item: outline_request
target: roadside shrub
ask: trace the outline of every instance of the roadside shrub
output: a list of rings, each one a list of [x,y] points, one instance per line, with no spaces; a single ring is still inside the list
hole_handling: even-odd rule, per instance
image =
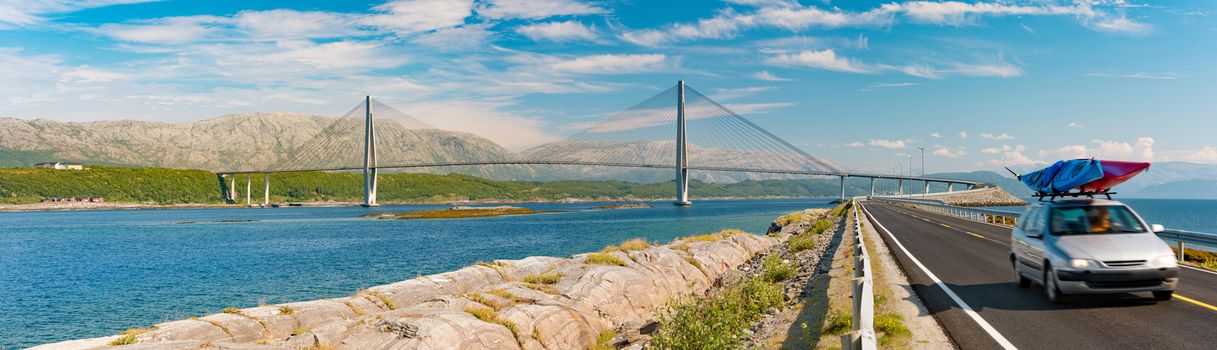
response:
[[[879,339],[881,342],[891,337],[895,337],[910,334],[909,329],[904,325],[902,316],[893,312],[885,312],[875,316],[874,325],[876,331],[883,333],[883,337]]]
[[[764,262],[764,271],[762,275],[764,280],[773,283],[784,281],[794,276],[795,270],[791,264],[783,262],[782,258],[777,255],[769,255]]]
[[[787,243],[791,252],[796,253],[806,250],[813,249],[818,241],[813,237],[808,237],[804,235],[801,235],[790,238]]]
[[[852,313],[846,312],[844,313],[834,313],[829,315],[828,320],[821,332],[822,335],[842,335],[852,331]]]
[[[129,335],[124,335],[110,342],[109,345],[114,346],[129,345],[137,343],[136,336],[128,334]]]
[[[607,253],[591,253],[586,257],[585,263],[590,264],[607,265],[624,266],[626,265],[623,260],[611,254]]]
[[[523,282],[531,284],[537,284],[550,285],[558,283],[565,274],[557,271],[551,271],[538,275],[532,274],[524,277]]]
[[[715,297],[708,299],[687,299],[670,301],[659,313],[660,328],[655,334],[650,345],[656,349],[727,349],[738,348],[744,329],[762,316],[765,311],[781,305],[783,298],[782,290],[775,284],[768,282],[760,277],[754,277],[741,284],[730,287]]]
[[[816,234],[821,234],[828,230],[835,222],[832,220],[824,219],[820,219],[815,222],[807,231]]]

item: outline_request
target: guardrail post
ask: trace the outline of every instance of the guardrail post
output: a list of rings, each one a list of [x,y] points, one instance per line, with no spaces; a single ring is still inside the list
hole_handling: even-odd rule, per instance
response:
[[[1177,259],[1180,263],[1185,261],[1185,243],[1182,241],[1178,241],[1178,250],[1177,255],[1178,255]]]

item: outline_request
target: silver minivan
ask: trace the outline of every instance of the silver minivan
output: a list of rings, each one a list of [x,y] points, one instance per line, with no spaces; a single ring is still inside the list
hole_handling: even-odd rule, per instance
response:
[[[1018,287],[1023,288],[1029,287],[1033,281],[1043,286],[1048,299],[1055,304],[1063,302],[1064,295],[1151,292],[1156,301],[1170,300],[1178,281],[1179,269],[1175,256],[1169,246],[1154,234],[1163,230],[1161,225],[1148,225],[1133,211],[1118,201],[1093,199],[1043,201],[1031,204],[1022,215],[1012,233],[1010,257]]]

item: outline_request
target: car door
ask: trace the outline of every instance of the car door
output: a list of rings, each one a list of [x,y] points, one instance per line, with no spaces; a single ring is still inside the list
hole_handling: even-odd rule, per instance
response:
[[[1028,260],[1024,263],[1033,270],[1035,279],[1039,279],[1044,269],[1045,251],[1044,236],[1047,234],[1048,228],[1047,222],[1051,216],[1052,208],[1040,208],[1032,219],[1028,222],[1029,226],[1024,232],[1026,245],[1024,248],[1026,252],[1025,258]]]

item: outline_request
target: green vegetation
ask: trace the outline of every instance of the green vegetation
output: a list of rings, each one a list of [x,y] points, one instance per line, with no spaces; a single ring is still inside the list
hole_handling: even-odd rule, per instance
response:
[[[847,312],[843,313],[835,313],[829,316],[821,332],[822,335],[839,336],[848,333],[852,330],[852,314]]]
[[[784,301],[783,292],[779,282],[793,276],[793,267],[774,256],[766,259],[765,269],[761,275],[750,278],[739,284],[728,287],[712,298],[706,299],[679,299],[671,301],[659,312],[660,328],[654,336],[650,345],[657,349],[730,349],[739,348],[740,339],[748,326],[763,316],[767,310],[780,306]]]
[[[132,168],[95,166],[76,171],[27,168],[33,162],[53,159],[37,154],[24,155],[20,163],[0,162],[2,166],[28,166],[24,168],[0,168],[0,203],[17,204],[38,202],[42,197],[75,197],[88,196],[103,197],[109,202],[171,204],[194,203],[223,203],[218,177],[210,171],[155,168]],[[438,175],[432,174],[399,173],[379,175],[378,198],[386,202],[447,202],[463,200],[498,200],[507,201],[576,199],[665,199],[671,196],[672,183],[637,183],[622,181],[553,181],[547,182],[494,180],[459,174]],[[297,172],[271,174],[271,200],[276,203],[291,202],[358,201],[362,199],[362,175],[354,172]],[[704,197],[751,197],[828,195],[834,192],[833,185],[817,180],[777,180],[745,181],[728,184],[709,183],[691,180],[690,191]],[[253,198],[261,199],[262,174],[251,174]],[[245,175],[237,175],[236,179],[237,197],[244,197]],[[0,159],[5,159],[7,154],[0,151]]]
[[[496,261],[489,263],[483,261],[479,261],[474,264],[480,266],[488,267],[497,269],[500,268],[510,268],[511,266],[510,264],[504,261]]]
[[[612,344],[612,340],[619,334],[612,330],[608,330],[598,335],[597,341],[595,345],[589,348],[589,350],[614,350],[617,348]]]
[[[114,346],[129,345],[137,343],[137,338],[133,335],[124,335],[118,338],[117,338],[109,343],[109,345]]]
[[[834,220],[824,219],[818,219],[812,226],[808,231],[816,234],[821,234],[828,230],[835,222]]]
[[[625,266],[624,261],[617,257],[611,254],[607,253],[592,253],[587,255],[585,263],[589,264],[606,265]]]
[[[518,345],[523,346],[523,340],[520,338],[518,325],[508,320],[499,319],[495,310],[478,308],[466,308],[465,312],[484,322],[501,324],[508,329],[516,340]]]
[[[294,309],[292,307],[288,306],[280,306],[279,309],[279,314],[284,315],[290,315],[294,313]]]
[[[799,235],[790,238],[787,242],[791,253],[797,253],[806,250],[814,248],[817,243],[816,238],[809,235]]]
[[[311,332],[311,330],[307,328],[303,327],[296,327],[291,331],[290,335],[293,336],[304,334]]]
[[[766,310],[779,306],[783,301],[783,293],[779,286],[758,276],[726,289],[721,293],[709,299],[676,300],[668,303],[660,312],[660,328],[653,338],[651,346],[657,349],[731,349],[738,348],[743,331],[753,322],[761,317]]]
[[[524,277],[523,282],[530,284],[537,284],[550,285],[558,283],[564,275],[564,273],[556,271],[551,271],[538,275],[534,274],[528,275]]]
[[[241,314],[241,310],[237,308],[233,308],[229,307],[231,308],[226,308],[222,310],[223,313],[232,314]]]
[[[511,304],[507,304],[501,303],[477,293],[470,293],[465,296],[469,299],[489,307],[495,311],[498,311],[510,305]]]
[[[423,210],[403,212],[391,212],[368,214],[362,216],[383,219],[440,219],[463,218],[489,217],[511,215],[521,215],[541,213],[546,211],[535,211],[529,208],[513,207],[487,207],[483,208],[473,207],[454,207],[454,208],[435,210]]]
[[[643,250],[649,248],[650,244],[644,240],[640,238],[635,238],[623,242],[619,245],[610,245],[601,250],[606,253],[610,252],[620,251]]]
[[[874,324],[875,330],[880,333],[879,338],[880,345],[887,346],[891,344],[895,338],[911,334],[909,329],[903,323],[903,317],[897,313],[891,312],[886,312],[875,315]]]
[[[766,257],[764,262],[765,268],[762,277],[765,281],[773,283],[784,281],[795,275],[795,268],[792,264],[784,262],[782,258],[776,254]]]
[[[394,310],[397,308],[393,300],[389,298],[383,294],[375,291],[365,290],[356,294],[363,294],[372,296],[376,298],[382,302],[389,310]]]

